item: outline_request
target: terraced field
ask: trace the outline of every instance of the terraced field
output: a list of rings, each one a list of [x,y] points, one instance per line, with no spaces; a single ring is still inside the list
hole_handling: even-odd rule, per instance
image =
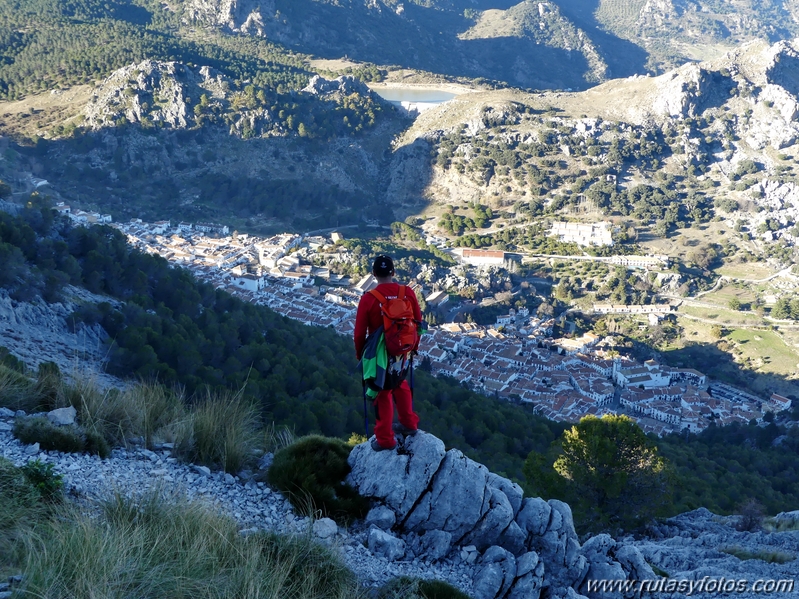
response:
[[[642,9],[646,4],[646,0],[600,0],[598,8],[595,14],[597,21],[603,25],[606,29],[624,37],[628,37],[633,34]]]

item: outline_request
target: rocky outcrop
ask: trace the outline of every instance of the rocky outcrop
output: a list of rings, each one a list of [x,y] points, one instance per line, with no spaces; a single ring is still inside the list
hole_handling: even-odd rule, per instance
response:
[[[710,90],[712,79],[711,73],[697,64],[688,64],[657,78],[658,95],[653,103],[653,108],[656,114],[681,118],[697,115],[701,102]]]
[[[80,325],[72,333],[68,319],[81,302],[97,302],[110,300],[89,293],[79,288],[67,287],[63,292],[68,298],[60,302],[48,304],[42,300],[31,302],[18,301],[11,298],[6,290],[0,288],[0,346],[5,347],[31,368],[36,368],[40,363],[49,361],[57,364],[63,373],[70,374],[78,371],[93,378],[104,387],[121,385],[120,380],[102,373],[106,356],[105,341],[108,333],[98,324],[90,326]]]
[[[748,532],[737,530],[739,516],[717,516],[703,507],[667,520],[654,528],[647,539],[625,539],[624,544],[638,550],[647,563],[668,574],[670,579],[698,581],[706,577],[710,580],[747,580],[751,583],[756,580],[795,581],[799,556],[799,529],[784,525],[787,530],[771,532],[764,531]],[[743,599],[753,599],[764,596],[750,588],[734,595]],[[618,546],[607,550],[609,555],[614,554],[621,563],[624,555],[620,558]],[[774,596],[791,596],[790,589],[782,588],[785,592]],[[692,596],[702,596],[698,592]]]
[[[193,107],[199,102],[202,95],[206,95],[213,103],[223,103],[229,84],[223,77],[207,66],[195,68],[176,62],[145,60],[140,63],[119,69],[106,78],[95,91],[83,112],[86,125],[94,129],[121,124],[123,118],[130,123],[158,124],[173,128],[185,128],[193,125],[196,119]]]
[[[603,537],[581,549],[569,506],[561,501],[526,497],[518,485],[491,472],[456,449],[446,451],[442,441],[427,433],[420,432],[414,436],[405,438],[394,452],[374,452],[367,442],[354,448],[348,460],[352,468],[348,480],[361,494],[374,500],[375,506],[366,518],[372,525],[368,542],[382,555],[413,556],[431,560],[444,558],[451,550],[461,547],[460,554],[465,562],[477,561],[477,570],[474,577],[474,596],[478,599],[505,599],[574,596],[589,573],[612,573],[618,578],[654,576],[638,550]],[[403,537],[407,542],[400,546]]]
[[[355,93],[365,96],[374,96],[366,84],[352,76],[342,76],[332,80],[328,80],[318,75],[314,75],[302,92],[321,97],[326,97],[332,95],[339,97],[346,96]]]
[[[269,19],[275,15],[276,11],[274,0],[192,0],[187,2],[184,10],[190,19],[216,25],[230,32],[263,36],[265,32],[264,18]]]

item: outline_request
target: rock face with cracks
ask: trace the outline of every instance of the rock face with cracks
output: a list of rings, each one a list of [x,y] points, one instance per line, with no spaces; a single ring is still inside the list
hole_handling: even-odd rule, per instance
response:
[[[624,579],[655,577],[637,548],[618,543],[606,535],[600,535],[580,547],[569,506],[561,501],[524,497],[521,488],[511,481],[490,472],[487,468],[454,449],[445,451],[442,440],[421,431],[414,436],[405,438],[394,452],[374,452],[368,443],[355,447],[348,458],[352,471],[347,479],[361,494],[374,500],[375,506],[370,514],[386,526],[391,520],[385,510],[393,512],[395,522],[384,531],[373,527],[374,544],[382,552],[396,545],[393,555],[400,555],[399,544],[386,537],[392,532],[412,540],[407,547],[418,557],[441,560],[447,552],[461,547],[481,553],[474,579],[475,599],[495,599],[581,597],[579,590],[590,573]]]

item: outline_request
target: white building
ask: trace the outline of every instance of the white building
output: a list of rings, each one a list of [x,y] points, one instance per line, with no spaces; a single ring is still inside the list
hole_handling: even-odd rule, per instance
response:
[[[234,286],[243,290],[254,292],[262,290],[266,285],[266,281],[264,277],[246,273],[241,275],[233,277],[232,282]]]
[[[608,246],[613,245],[612,234],[612,224],[608,222],[591,223],[587,224],[564,222],[553,222],[550,235],[556,237],[559,241],[576,243],[582,246]]]
[[[496,265],[500,266],[504,264],[505,258],[505,252],[502,251],[467,249],[462,250],[462,259],[464,263],[481,266]]]
[[[445,291],[437,291],[427,296],[425,300],[428,306],[435,307],[441,306],[449,301],[449,294]]]

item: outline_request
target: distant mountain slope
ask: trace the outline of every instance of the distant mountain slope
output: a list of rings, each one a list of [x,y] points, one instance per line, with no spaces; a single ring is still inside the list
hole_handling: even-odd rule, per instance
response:
[[[246,0],[235,4],[218,0],[186,0],[182,6],[184,17],[193,22],[277,40],[290,47],[328,58],[347,56],[357,60],[415,68],[458,76],[483,77],[530,89],[580,89],[609,78],[660,72],[689,60],[714,58],[742,42],[759,39],[771,42],[799,35],[799,1],[765,2],[746,0],[734,3],[711,0],[556,0],[547,2],[496,0],[415,0],[409,3],[390,0]]]
[[[590,37],[562,16],[555,4],[525,1],[514,4],[507,2],[448,2],[404,3],[385,0],[353,0],[338,2],[315,0],[249,0],[236,4],[214,0],[188,0],[182,5],[184,14],[189,20],[234,32],[262,36],[298,50],[329,58],[347,56],[352,59],[419,69],[452,75],[503,81],[526,88],[567,88],[582,89],[605,78],[606,65],[592,45]]]

